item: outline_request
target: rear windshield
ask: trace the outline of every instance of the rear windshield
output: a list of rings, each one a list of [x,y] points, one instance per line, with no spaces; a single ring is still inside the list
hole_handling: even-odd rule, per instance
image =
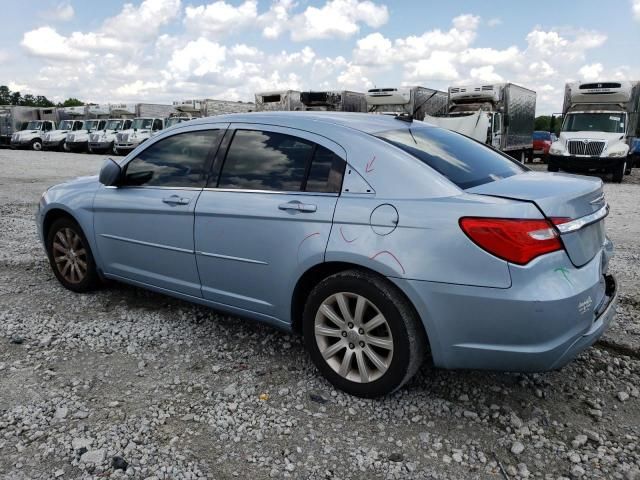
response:
[[[474,140],[454,132],[444,129],[432,127],[413,126],[408,129],[394,130],[378,133],[376,136],[402,149],[446,177],[461,189],[467,189],[527,171],[527,169],[512,159]]]
[[[533,134],[533,140],[551,140],[551,133],[549,132],[539,131],[535,131]]]

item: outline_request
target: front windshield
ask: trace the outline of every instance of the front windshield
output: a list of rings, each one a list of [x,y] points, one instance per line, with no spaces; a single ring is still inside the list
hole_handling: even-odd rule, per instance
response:
[[[612,112],[608,113],[576,113],[568,114],[563,124],[562,131],[567,132],[590,131],[614,133],[624,133],[625,129],[626,115],[623,113]]]
[[[151,129],[152,125],[152,119],[148,119],[136,118],[138,119],[134,119],[132,126],[133,129]]]
[[[97,128],[99,121],[97,120],[90,120],[85,122],[85,129],[91,131],[95,130]]]
[[[69,120],[65,120],[60,123],[59,130],[70,130],[72,127],[73,123],[74,122]]]
[[[42,122],[40,121],[29,121],[25,129],[28,130],[35,130],[40,129]]]
[[[106,126],[106,130],[118,130],[122,128],[123,121],[121,120],[109,120]]]
[[[444,129],[432,127],[413,126],[410,128],[394,130],[378,133],[376,136],[398,147],[435,170],[447,178],[461,189],[467,189],[524,172],[528,170],[515,161],[483,144],[463,135]]]

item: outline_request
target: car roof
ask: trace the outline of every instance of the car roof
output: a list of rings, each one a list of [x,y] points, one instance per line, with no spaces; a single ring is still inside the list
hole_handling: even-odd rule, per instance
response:
[[[431,126],[426,123],[418,121],[411,122],[400,120],[392,115],[362,113],[315,111],[275,111],[271,112],[257,112],[228,114],[202,118],[191,121],[189,125],[206,124],[214,120],[218,122],[243,123],[255,123],[272,124],[299,128],[310,127],[316,124],[332,125],[350,128],[366,133],[374,133],[388,130],[409,128],[412,124],[418,124],[422,126]]]

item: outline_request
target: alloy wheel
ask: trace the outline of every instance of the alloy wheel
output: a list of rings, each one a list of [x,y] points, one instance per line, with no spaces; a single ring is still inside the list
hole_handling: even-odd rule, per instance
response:
[[[80,235],[71,228],[65,227],[56,232],[52,245],[52,252],[56,267],[61,275],[67,282],[75,284],[82,282],[87,274],[87,252]]]
[[[321,304],[315,316],[314,329],[315,339],[321,355],[329,366],[343,378],[359,383],[367,383],[375,381],[384,375],[390,367],[394,351],[391,330],[386,318],[370,300],[358,294],[346,292],[339,292],[328,297]]]

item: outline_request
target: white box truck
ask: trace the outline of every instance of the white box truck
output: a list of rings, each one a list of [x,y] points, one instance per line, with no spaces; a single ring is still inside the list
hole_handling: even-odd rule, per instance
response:
[[[614,182],[621,182],[625,174],[630,174],[633,166],[633,156],[630,152],[636,137],[640,136],[640,123],[638,119],[638,113],[640,106],[640,81],[600,81],[598,82],[578,82],[566,84],[563,111],[563,122],[558,140],[551,145],[548,160],[548,170],[554,172],[561,170],[569,172],[579,172],[594,171],[612,173]]]
[[[466,135],[491,146],[510,155],[523,163],[533,160],[533,135],[535,120],[536,92],[512,83],[502,83],[471,86],[450,87],[448,91],[448,107],[446,116],[429,116],[425,121]]]
[[[56,129],[45,134],[43,138],[42,150],[49,150],[70,151],[66,141],[67,134],[70,132],[82,131],[86,117],[86,107],[82,106],[64,107],[58,110],[61,120]]]
[[[300,98],[305,111],[330,111],[353,112],[367,112],[367,101],[364,93],[343,90],[345,91],[307,91],[301,92]]]
[[[114,146],[114,153],[119,154],[126,154],[164,128],[166,119],[177,112],[173,105],[157,104],[137,103],[134,108],[136,113],[130,128],[117,133]]]
[[[115,150],[115,141],[117,133],[131,128],[132,121],[136,114],[136,108],[135,104],[118,103],[119,104],[109,104],[109,117],[106,121],[104,128],[101,130],[96,130],[90,133],[88,149],[89,153],[110,153],[117,154],[117,150]]]
[[[39,118],[39,109],[35,107],[31,107],[7,105],[0,105],[0,146],[9,146],[14,133],[26,129],[28,122],[40,119]]]
[[[282,90],[280,91],[272,91],[256,93],[255,96],[255,107],[256,111],[299,111],[304,110],[304,106],[302,103],[300,98],[301,92],[293,90]]]
[[[37,120],[32,120],[27,123],[22,130],[12,134],[10,144],[12,148],[29,148],[36,151],[42,150],[43,146],[43,139],[46,133],[56,130],[59,117],[59,111],[55,108],[37,108],[36,111]]]
[[[93,133],[104,129],[106,125],[106,121],[109,116],[109,104],[101,104],[99,105],[88,105],[86,108],[86,119],[84,123],[83,128],[78,130],[67,133],[65,140],[65,149],[74,152],[83,152],[88,151],[90,136]]]
[[[368,90],[366,96],[367,108],[370,113],[379,113],[393,115],[406,115],[414,119],[422,121],[426,115],[442,115],[447,113],[447,93],[439,90],[418,86],[406,86],[399,87],[373,88]]]

